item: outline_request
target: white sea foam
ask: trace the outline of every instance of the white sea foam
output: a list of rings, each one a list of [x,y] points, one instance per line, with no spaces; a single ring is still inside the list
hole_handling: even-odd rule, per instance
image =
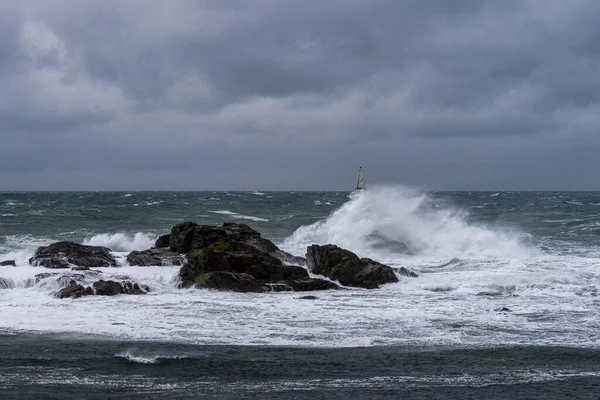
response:
[[[491,227],[470,225],[466,221],[466,215],[464,211],[450,207],[431,208],[429,198],[423,193],[411,188],[395,186],[373,186],[368,189],[350,195],[350,200],[325,219],[308,226],[301,227],[282,244],[286,250],[296,254],[303,254],[309,245],[332,243],[367,256],[380,257],[389,257],[394,256],[383,250],[374,250],[365,238],[376,231],[390,240],[403,242],[414,252],[422,256],[449,257],[475,256],[480,257],[528,257],[535,251],[521,243],[522,233]]]
[[[156,239],[156,235],[138,232],[134,234],[123,233],[109,234],[101,234],[93,236],[84,240],[84,244],[89,245],[106,247],[116,252],[126,252],[136,250],[138,251],[147,249],[153,246]]]
[[[209,211],[212,213],[231,216],[232,217],[236,219],[242,219],[254,221],[259,221],[268,222],[269,220],[267,219],[253,216],[249,216],[240,214],[227,210],[219,210],[215,211]]]
[[[150,364],[155,364],[163,360],[175,360],[189,358],[185,355],[170,355],[150,354],[152,355],[144,354],[139,354],[134,350],[129,350],[115,355],[115,357],[123,358],[133,363]]]

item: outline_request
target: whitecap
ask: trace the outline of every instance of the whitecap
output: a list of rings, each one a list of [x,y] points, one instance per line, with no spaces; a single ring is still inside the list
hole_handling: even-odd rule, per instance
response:
[[[104,234],[99,234],[85,239],[83,243],[87,245],[107,247],[113,251],[120,252],[127,252],[135,250],[144,250],[150,248],[154,245],[156,239],[156,235],[142,232],[140,232],[133,234],[128,233]]]

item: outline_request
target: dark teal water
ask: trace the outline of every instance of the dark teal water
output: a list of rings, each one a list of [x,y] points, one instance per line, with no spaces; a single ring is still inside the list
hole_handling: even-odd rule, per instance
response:
[[[163,343],[117,342],[65,337],[19,335],[15,336],[0,336],[0,393],[3,399],[70,399],[217,398],[221,399],[340,398],[372,399],[377,398],[445,399],[596,399],[600,390],[600,351],[557,347],[522,347],[467,349],[383,347],[332,349],[275,347],[197,346]]]

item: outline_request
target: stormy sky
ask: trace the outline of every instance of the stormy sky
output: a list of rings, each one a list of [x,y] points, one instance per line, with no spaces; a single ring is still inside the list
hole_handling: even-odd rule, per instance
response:
[[[233,190],[303,190],[352,189],[359,164],[365,168],[366,182],[394,182],[441,190],[596,190],[600,182],[600,2],[593,0],[369,0],[259,0],[247,1],[127,0],[84,1],[80,0],[26,1],[0,0],[0,190]]]

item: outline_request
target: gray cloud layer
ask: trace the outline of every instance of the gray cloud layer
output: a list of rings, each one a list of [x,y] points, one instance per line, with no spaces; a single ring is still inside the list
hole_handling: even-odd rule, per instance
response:
[[[597,189],[600,145],[600,28],[597,23],[600,3],[590,0],[493,0],[420,0],[186,1],[20,1],[0,0],[0,189],[346,189],[351,187],[357,165],[365,166],[370,181],[409,183],[439,189]]]

